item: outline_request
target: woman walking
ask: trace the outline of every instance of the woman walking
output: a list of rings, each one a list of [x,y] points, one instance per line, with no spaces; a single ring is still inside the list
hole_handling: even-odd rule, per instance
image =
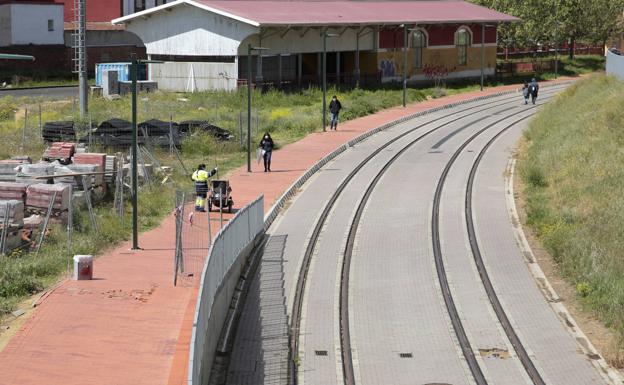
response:
[[[261,150],[264,162],[264,172],[271,172],[271,157],[274,146],[274,143],[269,133],[267,131],[260,142],[259,146]]]

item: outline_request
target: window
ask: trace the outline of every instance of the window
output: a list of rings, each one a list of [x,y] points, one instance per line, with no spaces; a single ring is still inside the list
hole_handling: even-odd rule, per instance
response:
[[[458,54],[458,65],[467,65],[467,54],[468,48],[470,44],[470,33],[467,28],[463,27],[457,31],[456,36],[456,43]]]
[[[48,31],[54,31],[54,20],[52,19],[48,19],[47,22],[48,27]]]
[[[158,6],[162,5],[166,3],[166,0],[156,0],[155,3],[156,6]]]
[[[425,33],[421,30],[417,30],[413,32],[412,39],[412,47],[414,55],[413,62],[413,68],[417,69],[421,69],[423,65],[422,61],[423,53],[423,48],[426,47],[426,38]]]

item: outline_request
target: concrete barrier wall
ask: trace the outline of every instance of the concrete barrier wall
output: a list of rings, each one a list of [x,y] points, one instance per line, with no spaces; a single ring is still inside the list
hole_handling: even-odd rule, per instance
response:
[[[607,75],[613,75],[618,77],[619,79],[624,81],[624,56],[618,55],[608,50],[607,49],[606,67],[606,71]]]
[[[235,288],[243,266],[247,258],[264,232],[263,209],[264,197],[261,196],[240,210],[215,237],[210,250],[202,273],[191,338],[188,385],[200,385],[208,382],[220,334],[224,324]]]

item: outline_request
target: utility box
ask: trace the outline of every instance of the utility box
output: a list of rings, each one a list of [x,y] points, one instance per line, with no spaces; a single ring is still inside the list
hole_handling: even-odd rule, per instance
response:
[[[89,255],[76,255],[73,257],[74,263],[74,269],[73,280],[91,280],[93,277],[93,256]]]

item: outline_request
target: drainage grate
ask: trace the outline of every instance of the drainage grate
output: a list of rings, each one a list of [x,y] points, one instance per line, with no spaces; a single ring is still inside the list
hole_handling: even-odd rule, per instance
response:
[[[406,353],[399,353],[400,358],[413,358],[413,354],[410,352]]]
[[[316,350],[315,352],[316,356],[328,356],[328,351],[326,350]]]

